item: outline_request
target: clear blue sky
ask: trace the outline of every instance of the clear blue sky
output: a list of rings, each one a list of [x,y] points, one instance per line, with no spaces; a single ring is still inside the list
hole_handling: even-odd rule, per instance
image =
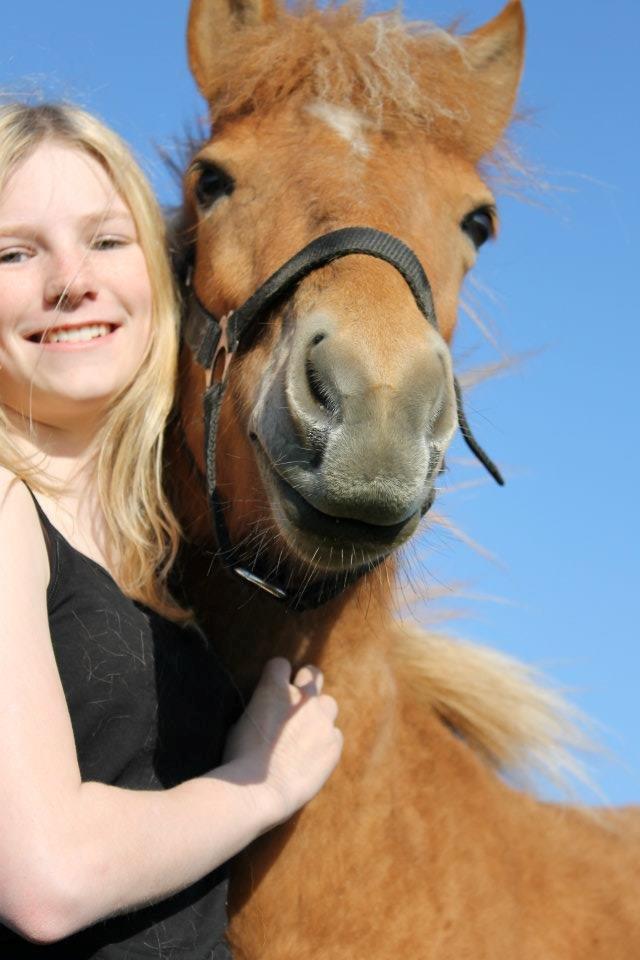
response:
[[[536,114],[515,136],[552,188],[536,204],[500,199],[503,228],[498,244],[483,251],[476,277],[491,293],[473,293],[483,320],[497,331],[501,355],[531,354],[515,371],[476,390],[466,403],[479,440],[505,469],[509,482],[503,491],[488,482],[447,496],[445,508],[456,524],[499,559],[493,564],[440,533],[427,534],[421,547],[423,570],[443,582],[464,581],[470,595],[458,632],[543,667],[591,717],[606,728],[602,739],[620,759],[595,763],[595,777],[612,803],[640,801],[640,632],[635,601],[640,592],[637,419],[640,348],[640,203],[638,198],[640,10],[637,0],[584,0],[579,4],[528,0],[528,57],[520,104]],[[203,110],[187,70],[183,45],[188,0],[111,0],[103,4],[74,0],[33,0],[4,9],[0,37],[0,92],[35,92],[76,100],[103,117],[132,143],[163,200],[175,200],[175,192],[156,155],[155,145],[165,145]],[[470,29],[497,13],[501,0],[408,0],[406,15],[445,23],[461,12]],[[463,317],[456,349],[460,368],[498,359]],[[452,463],[451,484],[481,477],[478,471]]]

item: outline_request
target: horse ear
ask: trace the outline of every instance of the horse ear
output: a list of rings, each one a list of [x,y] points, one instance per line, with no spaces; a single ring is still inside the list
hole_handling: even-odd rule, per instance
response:
[[[199,89],[207,100],[213,96],[212,81],[216,75],[215,64],[217,50],[224,45],[225,39],[229,34],[248,26],[255,26],[274,19],[277,11],[276,0],[192,0],[189,15],[187,37],[188,54],[191,69]]]
[[[500,14],[480,28],[462,38],[467,62],[472,72],[473,104],[477,111],[476,132],[478,157],[490,151],[500,139],[512,115],[524,61],[525,23],[521,0],[510,0]]]

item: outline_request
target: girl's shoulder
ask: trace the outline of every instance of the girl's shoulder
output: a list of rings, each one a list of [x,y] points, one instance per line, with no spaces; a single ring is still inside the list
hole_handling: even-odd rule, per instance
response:
[[[2,564],[11,564],[14,573],[19,569],[31,580],[47,583],[49,578],[49,561],[46,544],[34,500],[27,486],[8,468],[0,465],[0,572]]]
[[[0,465],[0,495],[2,495],[13,485],[19,482],[18,479],[13,472],[3,465]]]
[[[32,495],[24,482],[7,467],[0,465],[0,516],[19,510],[25,511],[28,516],[32,515],[34,520],[37,521],[37,513]]]

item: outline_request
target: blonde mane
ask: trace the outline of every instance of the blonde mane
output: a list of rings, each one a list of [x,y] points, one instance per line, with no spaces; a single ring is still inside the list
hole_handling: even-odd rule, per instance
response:
[[[482,761],[527,789],[537,789],[540,778],[563,793],[571,795],[574,783],[579,782],[594,791],[594,786],[575,752],[594,753],[594,743],[587,731],[587,721],[539,671],[495,650],[427,630],[407,622],[398,623],[393,651],[394,665],[417,701],[435,712],[442,720],[459,734]]]

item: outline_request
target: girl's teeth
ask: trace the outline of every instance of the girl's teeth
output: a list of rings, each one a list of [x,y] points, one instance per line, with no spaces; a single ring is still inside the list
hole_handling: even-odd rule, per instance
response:
[[[97,324],[77,328],[61,329],[49,331],[43,338],[43,342],[49,342],[54,343],[58,342],[87,341],[108,335],[111,330],[110,326],[105,324]]]

